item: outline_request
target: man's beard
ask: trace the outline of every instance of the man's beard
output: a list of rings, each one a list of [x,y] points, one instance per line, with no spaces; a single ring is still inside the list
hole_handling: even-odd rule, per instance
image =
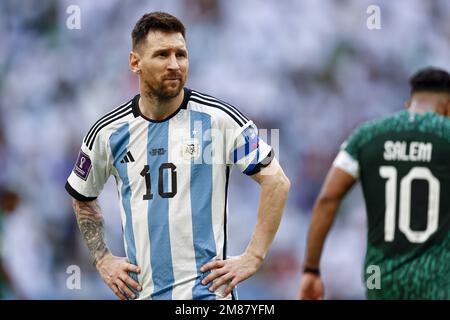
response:
[[[147,80],[143,80],[146,86],[146,95],[151,98],[156,99],[160,101],[169,100],[174,98],[178,96],[183,88],[184,84],[184,82],[180,79],[179,78],[179,83],[176,88],[174,88],[165,83],[165,81],[160,82],[157,86],[152,86]]]

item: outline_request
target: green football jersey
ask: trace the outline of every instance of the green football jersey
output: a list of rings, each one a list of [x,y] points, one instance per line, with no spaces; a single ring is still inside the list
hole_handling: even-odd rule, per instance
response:
[[[383,119],[365,123],[356,130],[344,144],[334,164],[360,179],[365,200],[368,219],[368,238],[364,275],[367,282],[372,275],[366,270],[379,270],[379,285],[367,289],[368,299],[450,299],[450,119],[431,112],[420,114],[403,111]]]

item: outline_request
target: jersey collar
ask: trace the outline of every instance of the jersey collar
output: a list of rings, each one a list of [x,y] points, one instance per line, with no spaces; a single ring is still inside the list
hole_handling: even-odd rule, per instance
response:
[[[148,121],[155,123],[159,123],[164,122],[169,120],[173,117],[182,109],[187,109],[187,105],[191,94],[191,90],[188,88],[184,87],[183,89],[184,91],[184,95],[183,100],[181,104],[177,110],[168,117],[162,120],[154,120],[147,117],[140,112],[139,105],[138,103],[140,98],[140,94],[138,94],[133,98],[132,103],[132,111],[135,118],[137,117],[141,117]]]

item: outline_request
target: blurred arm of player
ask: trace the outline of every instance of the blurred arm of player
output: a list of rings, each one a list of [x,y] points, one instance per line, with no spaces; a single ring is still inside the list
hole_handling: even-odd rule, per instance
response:
[[[128,272],[133,272],[140,273],[139,267],[129,263],[125,257],[121,257],[113,256],[107,247],[104,235],[104,225],[103,214],[97,200],[91,201],[80,201],[73,198],[73,206],[78,224],[80,230],[84,240],[88,247],[94,264],[104,281],[121,300],[126,300],[128,297],[134,299],[135,295],[130,289],[131,287],[141,292],[142,288],[138,283],[128,275]]]
[[[321,255],[325,239],[330,229],[339,206],[343,198],[356,181],[355,177],[340,169],[333,166],[329,171],[319,196],[314,206],[308,234],[307,250],[304,264],[306,268],[319,269]],[[302,278],[298,295],[298,299],[324,299],[324,286],[319,274],[309,272],[305,272]]]
[[[209,290],[214,291],[222,285],[227,283],[228,285],[224,292],[227,296],[236,285],[253,275],[260,267],[273,240],[278,229],[290,187],[290,183],[275,157],[268,166],[264,168],[258,173],[251,176],[261,187],[259,204],[257,222],[251,239],[245,251],[242,255],[225,260],[218,260],[207,263],[201,269],[202,272],[213,269],[213,272],[208,275],[201,283],[205,285],[216,279]]]

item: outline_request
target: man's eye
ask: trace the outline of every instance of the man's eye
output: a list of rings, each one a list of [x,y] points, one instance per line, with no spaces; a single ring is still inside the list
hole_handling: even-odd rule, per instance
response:
[[[160,57],[166,57],[169,55],[165,52],[162,52],[157,55]]]

